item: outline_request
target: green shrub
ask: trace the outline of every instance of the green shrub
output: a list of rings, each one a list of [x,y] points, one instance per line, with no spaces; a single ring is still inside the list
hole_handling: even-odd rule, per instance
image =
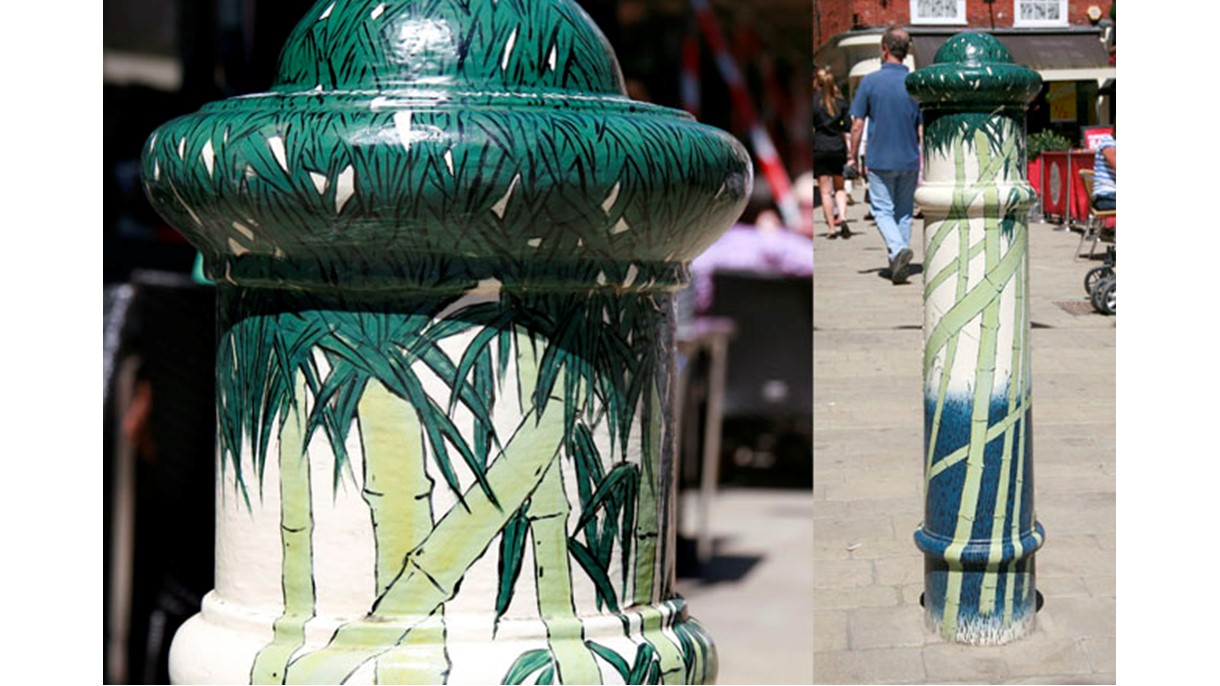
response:
[[[1062,136],[1048,129],[1028,136],[1027,147],[1027,151],[1028,159],[1032,161],[1040,156],[1042,152],[1051,151],[1067,150],[1071,148],[1071,144],[1069,140]]]

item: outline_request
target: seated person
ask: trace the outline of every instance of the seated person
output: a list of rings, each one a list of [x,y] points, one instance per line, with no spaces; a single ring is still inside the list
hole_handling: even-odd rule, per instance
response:
[[[1116,210],[1116,146],[1115,139],[1111,136],[1104,136],[1097,145],[1095,154],[1094,167],[1094,181],[1092,200],[1093,209],[1102,210]]]

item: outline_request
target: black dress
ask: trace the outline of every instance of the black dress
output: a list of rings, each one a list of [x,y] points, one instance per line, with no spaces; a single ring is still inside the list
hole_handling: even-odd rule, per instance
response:
[[[847,160],[847,147],[843,136],[850,131],[849,103],[841,98],[835,98],[835,114],[831,115],[825,108],[821,97],[815,96],[813,112],[813,164],[815,176],[841,175]]]

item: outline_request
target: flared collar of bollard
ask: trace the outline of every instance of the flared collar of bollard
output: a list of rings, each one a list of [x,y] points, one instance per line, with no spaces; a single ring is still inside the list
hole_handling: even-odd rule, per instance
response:
[[[395,279],[410,287],[447,287],[471,275],[453,265],[474,264],[481,279],[554,283],[577,273],[610,273],[580,265],[645,265],[667,275],[666,263],[688,263],[727,229],[744,208],[753,179],[748,152],[727,133],[698,123],[683,112],[627,99],[615,57],[598,30],[573,0],[421,0],[409,1],[323,0],[310,9],[285,46],[276,85],[268,92],[219,102],[165,124],[150,136],[142,158],[145,188],[155,209],[202,251],[209,278],[237,283],[293,282],[390,287]],[[542,270],[522,265],[576,265]]]
[[[1023,65],[1014,64],[1007,48],[996,37],[980,32],[963,32],[952,37],[938,50],[932,64],[909,74],[905,81],[908,92],[924,107],[956,109],[983,110],[999,107],[1025,107],[1037,94],[1041,86],[1041,77],[1037,72]]]

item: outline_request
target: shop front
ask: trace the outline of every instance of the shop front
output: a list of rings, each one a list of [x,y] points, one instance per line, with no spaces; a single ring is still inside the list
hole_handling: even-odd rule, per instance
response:
[[[1027,66],[1038,72],[1043,81],[1042,90],[1031,104],[1028,123],[1029,133],[1050,129],[1076,144],[1082,143],[1082,128],[1112,125],[1115,70],[1101,29],[1096,27],[1053,28],[998,29],[987,31],[1007,47],[1015,63]],[[844,32],[835,36],[815,51],[815,65],[830,69],[849,98],[853,95],[861,79],[880,67],[879,48],[883,27]],[[906,27],[912,38],[912,48],[904,63],[913,70],[931,64],[936,51],[950,38],[964,29],[940,27]]]

